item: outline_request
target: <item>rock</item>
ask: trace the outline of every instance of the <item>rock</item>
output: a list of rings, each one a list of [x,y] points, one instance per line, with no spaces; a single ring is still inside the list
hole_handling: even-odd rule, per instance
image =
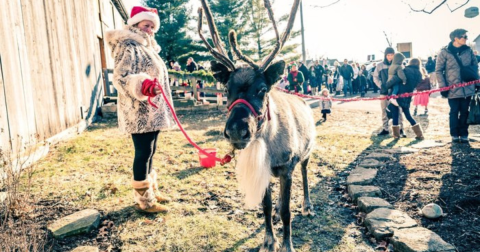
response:
[[[372,168],[381,167],[382,165],[382,163],[375,159],[365,159],[358,165],[362,167]]]
[[[350,174],[347,178],[347,184],[350,185],[350,184],[363,185],[371,184],[375,177],[376,177],[377,171],[376,169],[367,169],[359,167],[355,168],[357,169],[352,170]]]
[[[348,187],[348,191],[350,196],[355,203],[359,197],[378,197],[382,195],[382,194],[379,187],[373,186],[350,185]]]
[[[97,247],[91,246],[82,246],[78,247],[71,251],[72,252],[99,252],[99,249]]]
[[[375,159],[381,161],[385,161],[393,159],[393,156],[389,154],[378,152],[374,152],[365,157],[365,158],[370,159]]]
[[[55,238],[60,239],[69,236],[89,232],[94,229],[99,227],[100,219],[100,214],[97,210],[91,209],[86,209],[62,218],[47,226],[52,233]]]
[[[434,203],[430,203],[423,207],[421,211],[423,215],[424,216],[431,219],[439,218],[439,217],[443,216],[443,212],[442,208],[438,205]]]
[[[390,237],[394,234],[395,230],[406,228],[416,227],[417,223],[405,213],[398,210],[389,209],[385,208],[378,208],[367,214],[364,222],[366,226],[376,239],[379,240]]]
[[[433,140],[424,140],[416,144],[410,146],[413,148],[420,149],[426,149],[430,148],[439,147],[443,146],[447,144],[447,142],[437,142]]]
[[[430,252],[437,251],[448,252],[452,252],[456,251],[455,247],[450,244],[446,242],[439,236],[435,233],[425,228],[421,227],[415,227],[404,229],[396,230],[391,240],[395,251],[402,252]]]
[[[469,140],[475,142],[480,142],[480,135],[476,135],[472,136],[469,136]]]
[[[400,148],[388,149],[382,151],[388,153],[393,154],[409,154],[414,153],[420,151],[417,149],[406,147],[398,147]]]
[[[378,208],[386,208],[393,209],[393,206],[389,203],[383,199],[375,197],[359,197],[357,200],[357,204],[361,212],[369,213]]]

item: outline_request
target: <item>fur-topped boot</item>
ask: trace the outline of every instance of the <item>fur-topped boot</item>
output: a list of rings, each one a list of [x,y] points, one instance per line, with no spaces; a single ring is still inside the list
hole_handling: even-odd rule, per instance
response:
[[[161,194],[158,189],[157,176],[157,175],[156,171],[152,169],[152,170],[149,175],[148,175],[152,182],[152,186],[157,202],[162,203],[166,203],[171,201],[171,198]]]
[[[421,125],[417,123],[413,127],[412,125],[412,129],[416,135],[416,139],[419,140],[424,140],[423,131]]]
[[[392,126],[393,138],[398,139],[400,138],[400,126]]]
[[[137,181],[133,180],[132,185],[134,189],[134,201],[136,202],[135,207],[136,210],[147,213],[164,213],[168,212],[168,208],[161,205],[156,200],[152,185],[151,178],[147,177],[147,179],[142,181]]]

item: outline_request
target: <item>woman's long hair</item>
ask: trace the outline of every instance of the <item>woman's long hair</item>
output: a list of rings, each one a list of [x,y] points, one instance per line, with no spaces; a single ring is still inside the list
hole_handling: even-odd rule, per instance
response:
[[[424,70],[422,64],[421,60],[417,58],[414,58],[409,61],[409,65],[416,66],[418,66],[422,76],[422,80],[423,79],[425,78],[425,74],[423,70]]]

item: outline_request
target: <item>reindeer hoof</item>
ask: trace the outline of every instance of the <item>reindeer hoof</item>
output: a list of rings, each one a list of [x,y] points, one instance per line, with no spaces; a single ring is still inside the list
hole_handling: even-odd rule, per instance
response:
[[[295,252],[295,249],[294,249],[292,244],[290,243],[288,244],[283,244],[283,246],[281,247],[279,252]]]
[[[276,252],[279,250],[279,246],[277,241],[276,238],[272,237],[265,237],[265,238],[264,242],[259,251],[260,252]]]
[[[311,217],[315,216],[315,211],[314,213],[313,206],[310,204],[306,204],[308,205],[303,205],[302,208],[302,215],[305,216],[309,216]]]

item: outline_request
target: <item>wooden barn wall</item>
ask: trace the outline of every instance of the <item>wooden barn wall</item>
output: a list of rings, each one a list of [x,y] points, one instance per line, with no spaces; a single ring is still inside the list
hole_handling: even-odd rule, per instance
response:
[[[105,43],[101,40],[104,29],[114,29],[115,18],[121,18],[108,0],[11,0],[3,1],[0,10],[0,148],[16,150],[22,138],[24,143],[35,139],[44,140],[72,128],[90,124],[97,108],[102,105],[103,91],[102,69],[100,43]],[[106,14],[99,15],[99,11],[109,10]],[[100,22],[100,15],[104,20]]]

